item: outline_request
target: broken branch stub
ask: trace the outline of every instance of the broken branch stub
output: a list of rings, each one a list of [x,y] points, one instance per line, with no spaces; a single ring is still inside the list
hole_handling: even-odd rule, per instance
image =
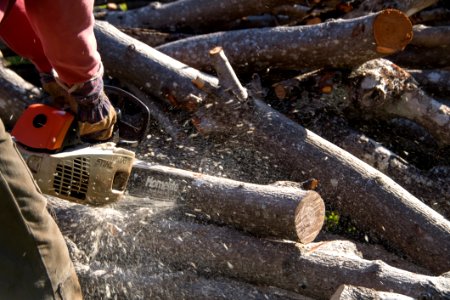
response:
[[[248,94],[246,89],[242,86],[235,73],[224,52],[222,47],[215,47],[209,51],[210,56],[215,70],[217,72],[217,76],[219,80],[219,85],[227,90],[231,90],[234,95],[241,101],[247,100]]]

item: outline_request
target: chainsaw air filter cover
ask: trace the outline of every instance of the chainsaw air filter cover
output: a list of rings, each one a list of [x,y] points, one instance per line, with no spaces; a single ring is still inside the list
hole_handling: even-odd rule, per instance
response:
[[[100,205],[107,204],[119,200],[125,191],[134,161],[135,154],[131,151],[121,148],[115,147],[115,143],[104,143],[91,146],[85,146],[68,151],[53,154],[34,152],[27,149],[19,144],[18,146],[38,185],[43,193],[83,204]]]

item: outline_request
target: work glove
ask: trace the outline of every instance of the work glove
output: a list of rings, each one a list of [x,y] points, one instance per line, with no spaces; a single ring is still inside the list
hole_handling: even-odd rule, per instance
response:
[[[80,137],[86,140],[93,141],[105,141],[111,138],[115,124],[117,120],[117,115],[115,110],[103,90],[103,78],[100,76],[84,83],[75,85],[68,90],[71,108],[76,114],[78,122]]]
[[[50,99],[46,98],[44,101],[45,104],[64,110],[69,106],[69,95],[66,88],[65,88],[60,84],[58,83],[53,74],[49,73],[39,73],[40,77],[41,85],[43,89],[50,97]]]

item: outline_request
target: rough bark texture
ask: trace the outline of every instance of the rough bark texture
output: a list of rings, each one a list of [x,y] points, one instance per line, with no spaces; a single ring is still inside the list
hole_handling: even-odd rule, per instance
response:
[[[268,154],[291,174],[290,180],[299,181],[309,178],[316,178],[322,183],[318,190],[326,202],[344,214],[350,216],[355,223],[362,229],[372,232],[383,240],[388,241],[406,253],[416,262],[431,269],[436,272],[445,272],[450,266],[450,242],[448,238],[450,231],[450,224],[447,220],[413,196],[388,177],[359,160],[353,156],[274,111],[259,101],[255,101],[255,106],[252,113],[247,119],[252,125],[253,133],[246,135],[246,139],[251,140],[255,147]]]
[[[347,285],[341,285],[338,289],[332,296],[329,300],[358,300],[377,299],[381,300],[385,299],[396,300],[413,300],[414,298],[407,296],[395,293],[385,292],[381,292],[371,289],[366,288]]]
[[[185,34],[175,33],[166,33],[154,30],[141,28],[120,28],[121,31],[152,47],[154,47],[170,42],[189,37]]]
[[[325,214],[325,207],[323,201],[315,191],[306,191],[295,187],[251,184],[158,165],[153,165],[142,162],[139,168],[134,169],[129,182],[128,192],[132,195],[165,201],[169,204],[183,206],[186,213],[199,217],[200,219],[233,226],[260,236],[270,236],[298,240],[303,243],[308,243],[314,240],[322,228]]]
[[[416,25],[413,29],[414,32],[413,39],[409,45],[403,51],[389,57],[390,60],[403,67],[419,69],[427,69],[442,68],[450,66],[450,26],[430,26]]]
[[[317,178],[321,182],[320,193],[326,202],[340,211],[351,216],[361,229],[375,232],[377,236],[399,248],[420,264],[429,268],[438,273],[449,270],[450,254],[450,241],[448,237],[450,226],[447,220],[414,197],[386,176],[351,155],[283,116],[260,101],[255,101],[252,109],[248,112],[244,109],[236,112],[243,117],[234,123],[235,127],[228,127],[228,134],[237,130],[244,140],[251,140],[260,151],[267,154],[284,168],[290,176],[289,180],[300,181],[311,178]],[[117,70],[115,74],[118,78],[125,77],[149,92],[159,92],[163,84],[172,83],[171,90],[180,100],[193,93],[198,93],[193,86],[189,86],[199,72],[181,64],[151,48],[128,37],[109,26],[96,27],[100,49],[109,49],[103,55],[108,67]],[[225,112],[231,117],[225,106],[215,106],[210,111],[219,109],[222,117]],[[217,79],[212,80],[202,76],[208,84],[217,85]],[[127,55],[127,47],[134,44],[131,56]],[[242,122],[253,124],[242,129],[238,128]],[[398,219],[399,214],[406,217]]]
[[[427,95],[419,86],[418,82],[405,70],[385,59],[375,59],[367,62],[352,70],[351,74],[344,76],[340,71],[327,70],[305,74],[294,79],[274,85],[274,89],[277,96],[281,100],[289,97],[289,93],[294,89],[307,91],[314,95],[312,91],[316,91],[315,96],[323,98],[310,106],[320,106],[332,108],[337,112],[344,113],[345,110],[351,110],[360,115],[366,120],[389,120],[395,118],[404,118],[415,122],[427,130],[435,139],[438,144],[445,145],[450,144],[450,108],[446,105]],[[305,102],[312,102],[309,97]]]
[[[353,70],[350,76],[359,89],[350,97],[356,101],[364,113],[373,114],[378,118],[395,117],[402,117],[416,122],[425,128],[431,134],[435,137],[437,142],[443,145],[450,145],[450,108],[427,95],[423,90],[419,88],[417,83],[412,76],[405,71],[399,68],[387,60],[381,59],[368,62]]]
[[[398,11],[389,10],[350,20],[336,20],[311,26],[283,27],[229,31],[197,36],[158,46],[158,50],[190,66],[201,70],[210,69],[210,63],[208,57],[209,50],[217,46],[223,48],[233,68],[238,69],[250,69],[255,72],[269,68],[292,69],[296,70],[309,68],[316,69],[326,66],[345,67],[353,67],[372,59],[394,53],[403,49],[408,43],[412,37],[412,25],[405,15]]]
[[[373,0],[365,0],[358,8],[347,14],[346,14],[345,18],[353,18],[361,16],[371,12],[376,12],[388,8],[394,8],[404,12],[407,16],[411,16],[416,13],[438,2],[438,0],[391,0],[387,1]]]
[[[187,268],[173,267],[164,263],[157,254],[157,250],[165,247],[157,241],[145,241],[147,234],[142,235],[143,231],[165,233],[158,228],[158,214],[162,214],[170,208],[161,206],[157,201],[147,201],[143,199],[126,200],[121,206],[114,208],[96,208],[77,205],[58,199],[49,199],[50,207],[61,229],[65,235],[67,243],[79,277],[85,299],[222,299],[246,299],[250,296],[259,299],[287,299],[308,300],[308,298],[296,293],[273,286],[255,285],[241,281],[237,278],[229,278],[221,276],[202,276],[191,266]],[[190,223],[186,222],[186,231],[191,227]],[[170,214],[166,214],[167,220],[170,220]],[[173,236],[175,240],[181,237]],[[211,225],[212,230],[216,227]]]
[[[231,278],[264,287],[269,285],[284,290],[305,295],[318,299],[328,299],[342,283],[403,294],[417,298],[426,295],[438,298],[448,297],[450,292],[450,280],[446,278],[421,275],[394,268],[380,261],[368,261],[354,256],[342,255],[333,250],[321,251],[320,247],[309,249],[302,249],[301,245],[290,242],[272,241],[256,238],[225,227],[198,224],[169,218],[166,214],[156,214],[149,201],[136,204],[123,202],[113,208],[97,208],[83,207],[63,201],[50,202],[55,212],[59,226],[88,256],[87,268],[113,266],[117,269],[126,267],[129,271],[135,268],[151,271],[162,267],[166,269],[190,270],[199,275]],[[112,270],[103,269],[106,277]],[[97,231],[101,232],[100,236],[91,234]],[[94,274],[102,274],[101,269]],[[136,207],[134,211],[129,207]]]
[[[0,62],[0,117],[7,128],[11,129],[25,108],[35,100],[41,96],[41,92],[33,85],[27,82],[13,71],[4,67]]]
[[[195,29],[234,20],[245,16],[270,12],[273,8],[282,4],[293,3],[298,2],[291,0],[251,0],[243,2],[238,0],[227,1],[213,0],[181,0],[176,2],[160,5],[151,5],[134,10],[123,12],[108,12],[104,19],[115,26],[128,27],[144,27],[156,29],[175,30],[181,28],[186,28]]]
[[[424,171],[420,170],[379,143],[368,137],[355,131],[347,129],[330,128],[328,124],[322,127],[318,126],[314,126],[313,131],[377,169],[393,179],[403,187],[422,201],[448,219],[450,219],[450,178],[447,176],[437,176],[431,171]]]
[[[217,84],[217,78],[210,76],[179,62],[139,41],[130,37],[111,25],[105,22],[97,21],[95,28],[95,33],[103,62],[108,73],[115,77],[129,82],[133,82],[137,87],[153,95],[163,98],[176,107],[188,108],[192,106],[196,106],[201,92],[192,85],[191,80],[197,77],[203,78],[208,81]]]
[[[430,95],[434,97],[440,97],[444,98],[450,95],[450,71],[448,70],[434,69],[436,70],[407,70],[417,81],[422,89]],[[450,101],[447,100],[447,105],[450,105]],[[442,99],[442,101],[446,101],[445,99]]]

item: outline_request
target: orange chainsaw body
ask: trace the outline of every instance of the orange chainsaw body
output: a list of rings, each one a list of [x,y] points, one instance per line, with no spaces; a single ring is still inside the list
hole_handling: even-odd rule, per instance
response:
[[[16,123],[11,133],[19,143],[28,147],[36,149],[44,149],[52,151],[58,150],[62,148],[69,129],[73,123],[74,117],[71,113],[57,109],[53,107],[43,104],[32,104],[25,110]]]

